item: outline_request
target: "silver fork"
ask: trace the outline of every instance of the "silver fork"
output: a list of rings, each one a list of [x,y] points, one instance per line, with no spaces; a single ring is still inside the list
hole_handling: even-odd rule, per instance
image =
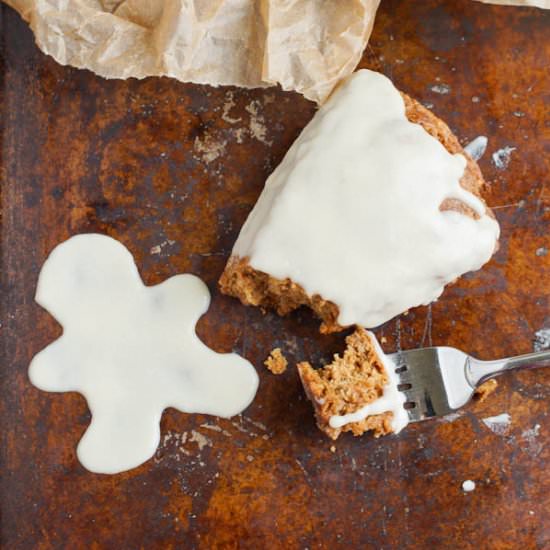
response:
[[[481,361],[457,349],[449,347],[432,347],[398,352],[387,355],[395,365],[395,370],[399,378],[398,389],[406,395],[405,405],[411,422],[423,420],[448,414],[465,405],[472,397],[476,388],[488,380],[509,371],[536,368],[550,366],[550,350],[493,361]]]

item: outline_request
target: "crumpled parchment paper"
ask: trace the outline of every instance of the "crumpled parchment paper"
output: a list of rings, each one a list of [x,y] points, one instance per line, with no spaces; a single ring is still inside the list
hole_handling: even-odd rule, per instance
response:
[[[379,0],[56,0],[5,0],[30,23],[39,48],[62,64],[88,69],[106,78],[168,76],[188,82],[249,87],[270,86],[278,83],[286,90],[296,90],[311,100],[321,103],[339,81],[354,70],[370,36]]]
[[[550,0],[477,0],[477,1],[490,4],[506,5],[515,6],[526,6],[542,8],[550,9]]]
[[[280,84],[284,90],[295,90],[317,103],[322,103],[339,81],[354,70],[369,39],[380,0],[4,0],[29,22],[39,47],[61,64],[88,69],[106,78],[169,76],[182,81],[215,85],[234,85],[246,87],[259,87]],[[550,0],[477,0],[486,3],[531,6],[550,8]]]

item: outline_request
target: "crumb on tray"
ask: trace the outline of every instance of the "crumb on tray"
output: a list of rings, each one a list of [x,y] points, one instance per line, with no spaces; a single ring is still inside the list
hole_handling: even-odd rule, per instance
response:
[[[477,401],[482,402],[492,393],[494,392],[498,385],[498,382],[494,379],[490,379],[477,388],[474,393],[474,397]]]
[[[264,361],[264,365],[274,374],[278,375],[283,373],[286,371],[288,363],[280,348],[274,348],[271,352],[268,358]]]

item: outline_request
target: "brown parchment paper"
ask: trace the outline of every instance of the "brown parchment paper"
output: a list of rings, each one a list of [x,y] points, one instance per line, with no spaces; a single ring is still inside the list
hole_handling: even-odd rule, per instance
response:
[[[259,87],[280,84],[284,90],[295,90],[317,103],[322,103],[338,82],[354,70],[369,39],[380,0],[4,0],[29,22],[39,47],[60,63],[88,69],[106,78],[169,76],[182,81],[215,85],[234,85],[246,87]],[[486,3],[531,6],[550,8],[550,0],[477,0]]]
[[[173,77],[182,81],[220,85],[255,87],[279,84],[286,90],[296,90],[308,98],[319,103],[325,99],[338,81],[353,71],[370,36],[379,0],[51,0],[5,0],[29,22],[39,47],[60,63],[88,69],[106,78],[141,78],[152,75]]]

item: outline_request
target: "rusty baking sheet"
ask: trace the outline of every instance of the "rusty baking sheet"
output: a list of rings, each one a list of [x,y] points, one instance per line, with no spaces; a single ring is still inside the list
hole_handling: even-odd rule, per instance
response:
[[[0,7],[2,82],[2,248],[1,265],[2,419],[1,544],[6,549],[89,548],[496,548],[550,548],[550,430],[550,371],[524,372],[503,378],[496,393],[483,403],[475,403],[450,418],[414,425],[399,436],[383,439],[343,437],[333,445],[315,428],[311,407],[302,394],[294,367],[281,376],[270,374],[261,364],[273,346],[280,346],[291,360],[325,361],[342,346],[344,335],[321,337],[314,318],[305,310],[284,319],[243,306],[217,292],[216,283],[239,230],[269,174],[313,114],[315,106],[299,96],[273,89],[251,91],[183,84],[169,79],[106,81],[88,72],[60,66],[35,48],[30,30],[11,9]],[[499,252],[482,271],[464,277],[431,307],[417,308],[377,330],[386,350],[447,343],[487,359],[522,353],[543,345],[549,329],[550,87],[550,13],[542,10],[491,6],[466,0],[384,0],[361,66],[378,68],[449,123],[464,144],[479,135],[489,136],[488,150],[480,163],[489,184],[487,195],[504,231]],[[239,351],[257,367],[262,382],[255,402],[242,416],[228,420],[166,411],[162,421],[162,441],[155,458],[139,468],[117,476],[98,476],[85,471],[75,458],[75,446],[90,419],[84,400],[76,394],[47,394],[29,385],[26,372],[31,357],[61,331],[55,321],[32,300],[40,265],[54,246],[77,232],[103,232],[122,241],[134,253],[145,282],[151,285],[182,271],[202,276],[213,294],[212,308],[199,324],[201,338],[218,351]],[[512,422],[501,434],[488,429],[483,419],[507,411]],[[496,167],[492,154],[512,147],[504,165]],[[478,484],[473,492],[464,494],[460,485],[469,478]]]

